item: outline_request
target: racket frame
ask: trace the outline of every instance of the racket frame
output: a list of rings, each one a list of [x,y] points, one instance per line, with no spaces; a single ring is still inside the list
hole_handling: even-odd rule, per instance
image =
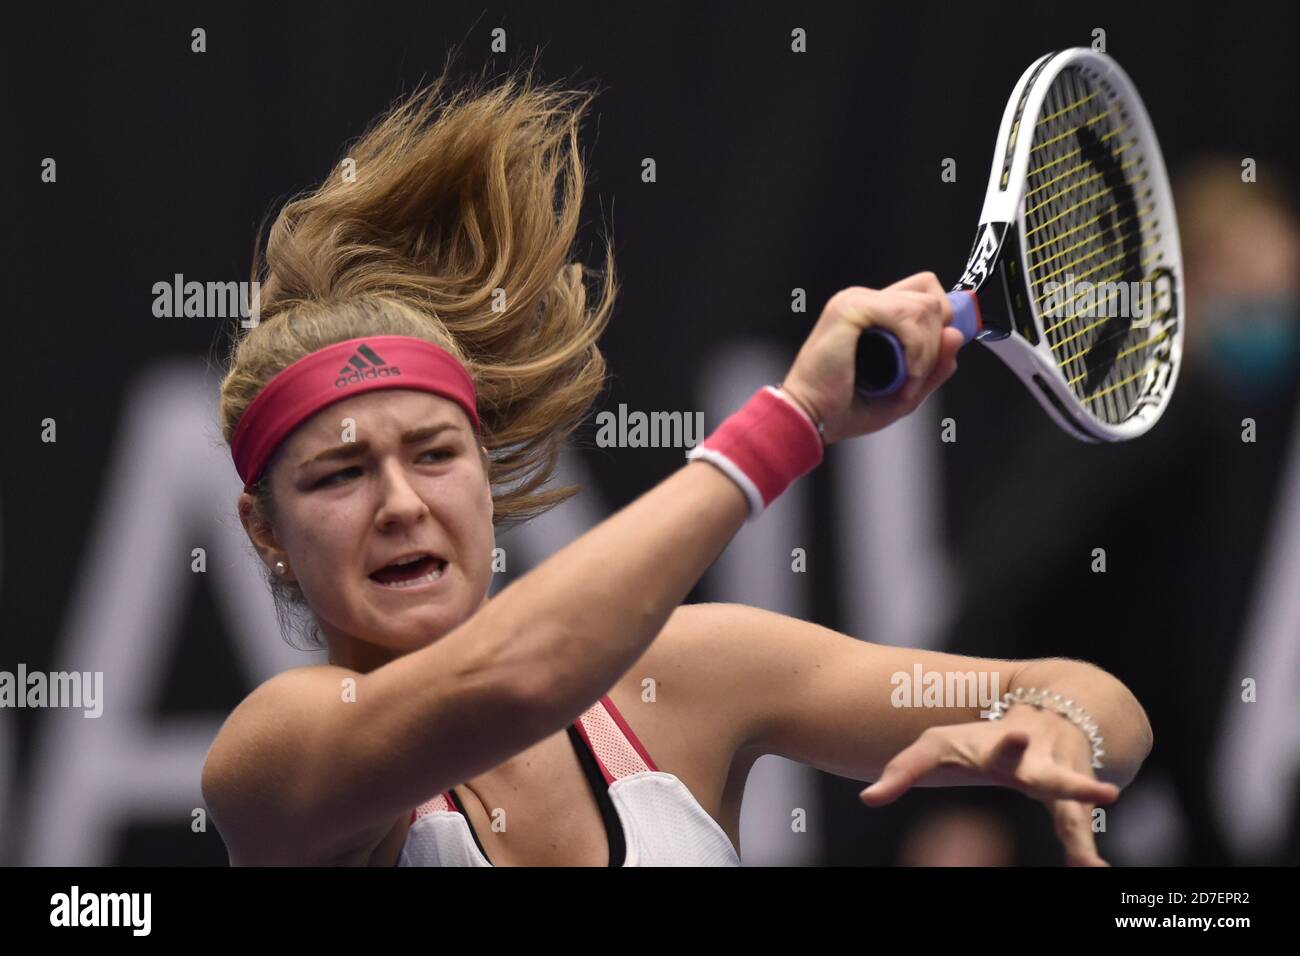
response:
[[[1046,54],[1025,69],[1004,110],[975,242],[965,270],[952,291],[971,290],[977,295],[985,326],[978,338],[1017,374],[1056,423],[1070,434],[1089,442],[1109,442],[1131,439],[1146,432],[1162,414],[1172,394],[1181,364],[1184,292],[1182,261],[1173,199],[1162,154],[1147,111],[1130,78],[1112,58],[1084,47]],[[1136,401],[1133,413],[1124,421],[1113,425],[1086,411],[1071,389],[1045,335],[1040,313],[1034,308],[1028,283],[1029,265],[1021,238],[1025,234],[1024,195],[1034,127],[1052,83],[1068,67],[1083,68],[1112,103],[1118,97],[1128,114],[1126,137],[1136,137],[1148,174],[1141,186],[1151,188],[1159,222],[1161,265],[1170,271],[1169,291],[1173,330],[1168,338],[1167,359],[1156,370],[1167,378],[1156,395]]]

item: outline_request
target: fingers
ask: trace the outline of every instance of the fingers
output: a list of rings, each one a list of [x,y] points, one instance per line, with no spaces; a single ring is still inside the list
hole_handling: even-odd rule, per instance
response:
[[[965,340],[960,330],[947,327],[942,330],[940,343],[939,354],[935,367],[926,383],[925,394],[935,389],[954,374],[957,368],[957,354],[965,344]]]
[[[1008,758],[1003,763],[991,758],[986,768],[990,775],[1005,785],[1013,787],[1040,801],[1055,799],[1076,800],[1101,805],[1109,805],[1119,798],[1119,788],[1112,784],[1102,782],[1089,775],[1049,762],[1037,762],[1031,767]],[[1024,750],[1007,746],[1004,753],[1023,755]],[[994,751],[994,756],[1003,751],[1007,742],[1005,738]]]
[[[937,389],[954,374],[957,368],[957,354],[964,344],[964,338],[959,330],[951,328],[944,328],[941,334],[939,354],[929,375],[923,380],[910,380],[899,395],[909,411],[918,407]]]
[[[1089,775],[1051,764],[1044,768],[1030,784],[1038,791],[1039,799],[1053,797],[1083,801],[1099,805],[1108,805],[1113,803],[1119,798],[1119,788],[1112,784],[1102,782]]]
[[[859,329],[880,328],[894,334],[902,348],[907,377],[912,382],[924,381],[933,369],[940,352],[942,330],[952,319],[952,306],[941,292],[898,289],[879,291],[854,287],[840,291],[829,303],[825,315],[845,319]],[[912,277],[906,281],[916,285],[930,284]]]
[[[918,292],[901,291],[887,294],[901,298],[894,306],[903,320],[894,331],[903,346],[908,375],[913,382],[926,379],[933,368],[939,352],[940,336],[943,325],[943,313],[936,296]]]
[[[1054,829],[1065,850],[1066,866],[1109,866],[1098,853],[1092,828],[1091,811],[1097,803],[1113,803],[1120,791],[1112,784],[1102,783],[1087,775],[1053,764],[1030,770],[1025,759],[1031,736],[1025,731],[1011,731],[1002,737],[989,755],[985,766],[993,777],[1003,776],[1015,781],[1013,785],[1045,803],[1053,817]]]
[[[880,429],[910,412],[955,371],[955,351],[962,344],[955,330],[950,336],[944,328],[952,321],[952,308],[934,273],[919,273],[901,280],[885,291],[853,286],[839,291],[827,303],[785,378],[802,384],[805,398],[820,411],[825,427],[822,438],[827,444]],[[900,343],[906,383],[900,393],[863,403],[854,390],[855,349],[863,330],[876,327],[891,333]]]
[[[1075,800],[1106,806],[1117,800],[1120,792],[1117,786],[1097,780],[1091,775],[1076,771],[1057,763],[1040,759],[1025,760],[1030,743],[1030,734],[1023,730],[1009,730],[998,741],[985,758],[984,769],[990,776],[1004,785],[1014,787],[1041,801],[1058,799]]]
[[[1115,785],[1098,781],[1089,776],[1072,771],[1064,771],[1059,780],[1052,785],[1052,792],[1078,800],[1100,805],[1112,804],[1119,798],[1119,790]]]
[[[941,744],[938,738],[923,733],[916,742],[898,754],[886,764],[879,779],[858,794],[863,803],[870,807],[879,807],[892,802],[913,786],[915,782],[939,766]]]
[[[943,295],[945,291],[934,272],[926,271],[909,276],[894,283],[887,287],[885,291],[911,291]]]
[[[939,355],[943,330],[953,320],[953,308],[934,274],[925,272],[908,277],[885,290],[865,289],[855,286],[840,291],[832,298],[823,314],[828,321],[847,320],[859,329],[880,328],[892,333],[902,348],[907,376],[912,383],[914,396],[931,372]]]
[[[1070,866],[1110,866],[1100,855],[1096,846],[1091,817],[1093,807],[1087,804],[1075,801],[1058,800],[1048,809],[1053,818],[1055,832],[1065,851],[1065,865]]]
[[[998,740],[989,755],[987,768],[989,772],[1005,776],[1015,776],[1030,742],[1030,735],[1023,731],[1009,731]]]

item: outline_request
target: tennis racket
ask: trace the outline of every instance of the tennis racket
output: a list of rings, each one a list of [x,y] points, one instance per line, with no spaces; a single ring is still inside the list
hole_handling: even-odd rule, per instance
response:
[[[1021,76],[1004,110],[974,247],[961,277],[948,294],[954,313],[952,325],[993,350],[1022,380],[1056,422],[1069,433],[1088,442],[1118,441],[1140,436],[1160,418],[1175,387],[1182,351],[1184,284],[1176,217],[1166,170],[1152,124],[1134,85],[1113,58],[1084,47],[1041,56]],[[854,386],[863,400],[895,393],[908,377],[898,338],[883,329],[867,329],[858,339]]]

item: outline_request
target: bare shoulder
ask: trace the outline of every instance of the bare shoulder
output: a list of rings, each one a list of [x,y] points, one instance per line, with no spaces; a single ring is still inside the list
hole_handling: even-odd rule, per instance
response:
[[[228,715],[206,755],[200,783],[204,799],[234,862],[276,862],[264,855],[289,831],[285,821],[293,819],[295,806],[316,778],[296,772],[314,763],[309,730],[346,688],[343,681],[360,676],[354,671],[331,665],[314,665],[283,671],[259,685]]]
[[[223,782],[218,771],[232,769],[231,764],[238,764],[281,725],[285,717],[303,708],[312,708],[321,698],[321,691],[327,687],[343,687],[342,680],[358,677],[356,672],[332,665],[311,665],[282,672],[265,681],[248,694],[224,721],[207,755],[204,775],[205,793],[211,770],[211,782],[217,784]]]

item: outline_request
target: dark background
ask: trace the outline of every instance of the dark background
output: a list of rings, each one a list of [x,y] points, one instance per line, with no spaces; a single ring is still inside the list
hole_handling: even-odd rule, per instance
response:
[[[212,354],[220,320],[153,317],[153,284],[179,273],[204,281],[245,280],[259,217],[332,170],[345,144],[400,95],[437,74],[450,44],[463,43],[460,72],[503,71],[540,49],[541,78],[602,85],[583,134],[590,177],[579,255],[596,266],[602,224],[613,233],[623,292],[603,344],[612,374],[601,408],[695,409],[707,357],[722,343],[753,339],[794,354],[829,295],[847,285],[879,286],[925,268],[951,283],[965,260],[986,183],[990,149],[1005,100],[1024,67],[1045,51],[1090,44],[1095,27],[1142,92],[1172,173],[1203,150],[1258,158],[1261,171],[1299,176],[1300,136],[1292,119],[1300,82],[1282,5],[1225,5],[1216,12],[1178,5],[761,4],[403,3],[361,4],[57,4],[16,14],[0,40],[0,163],[6,368],[0,380],[5,449],[0,460],[0,669],[90,667],[59,656],[92,526],[103,521],[109,460],[132,451],[123,421],[134,380],[174,359],[202,364]],[[1240,411],[1188,374],[1165,421],[1140,442],[1087,449],[1057,431],[997,359],[974,346],[937,400],[944,415],[960,413],[961,441],[942,450],[943,538],[967,579],[949,649],[990,656],[1077,656],[1096,662],[1126,681],[1152,713],[1158,752],[1189,827],[1173,863],[1296,861],[1294,832],[1265,852],[1234,852],[1214,821],[1207,754],[1223,696],[1238,678],[1230,659],[1285,449],[1287,410],[1253,447],[1236,439]],[[1056,862],[1048,816],[1014,793],[919,791],[892,809],[863,813],[851,782],[824,776],[820,861],[892,863],[900,832],[921,812],[955,798],[1010,814],[1022,862]],[[149,710],[158,721],[220,720],[250,687],[211,583],[184,592]],[[198,805],[197,778],[188,803],[115,809],[111,840],[63,862],[225,862],[216,833],[191,837],[185,807]],[[0,774],[8,777],[0,862],[43,862],[34,808],[48,797],[34,780],[43,712],[0,711]],[[605,501],[620,507],[679,467],[680,450],[595,448],[585,434],[577,449]],[[812,621],[843,630],[840,595],[854,584],[826,532],[835,518],[822,473],[813,476],[816,568],[808,583]],[[1101,535],[1112,553],[1111,574],[1058,587],[1057,566],[1080,559]],[[189,561],[189,543],[170,554],[122,551],[126,574],[148,577]],[[93,790],[66,804],[72,812],[107,812]],[[790,289],[807,289],[808,313],[790,314]],[[509,52],[490,54],[491,29],[505,27]],[[1117,514],[1107,489],[1122,481],[1131,493]],[[42,158],[57,159],[58,183],[40,182]],[[807,30],[808,53],[790,52],[792,28]],[[42,419],[58,421],[58,443],[40,442]],[[957,159],[958,182],[940,181],[942,158]],[[207,52],[190,53],[192,28],[207,30]],[[657,159],[658,182],[640,181],[644,156]],[[210,506],[230,513],[237,488],[230,467],[231,493]],[[729,600],[704,584],[691,599]]]

